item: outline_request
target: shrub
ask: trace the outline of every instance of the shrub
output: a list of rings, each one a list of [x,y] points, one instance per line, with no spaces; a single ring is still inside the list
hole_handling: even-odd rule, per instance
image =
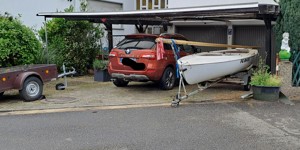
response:
[[[99,70],[103,70],[107,69],[108,61],[109,60],[103,60],[95,59],[93,63],[93,68]]]
[[[300,5],[299,0],[281,0],[279,1],[280,9],[280,13],[278,18],[276,22],[275,28],[276,34],[276,47],[277,51],[279,51],[282,38],[282,34],[287,31],[290,35],[290,42],[291,50],[295,50],[299,48],[300,44],[300,8],[299,10]]]
[[[103,35],[103,30],[98,24],[97,26],[87,21],[70,21],[60,18],[56,18],[46,22],[46,26],[47,24],[48,41],[49,61],[56,64],[61,67],[64,62],[68,66],[72,66],[76,69],[79,74],[85,74],[89,68],[92,68],[93,61],[101,49],[100,39]],[[45,43],[45,28],[43,28],[38,32],[41,38]],[[73,12],[74,8],[71,6],[64,11],[68,12]]]
[[[41,48],[41,44],[36,37],[33,31],[29,28],[22,24],[20,20],[11,16],[7,13],[4,14],[6,15],[0,15],[0,67],[6,67],[18,65],[29,64],[35,63],[38,57],[38,52],[39,54],[42,49]]]
[[[250,84],[256,86],[271,86],[276,87],[281,85],[281,79],[277,76],[269,74],[271,73],[267,70],[269,70],[269,67],[266,65],[265,64],[261,58],[259,61],[259,63],[258,68],[254,71],[253,75],[252,75]]]

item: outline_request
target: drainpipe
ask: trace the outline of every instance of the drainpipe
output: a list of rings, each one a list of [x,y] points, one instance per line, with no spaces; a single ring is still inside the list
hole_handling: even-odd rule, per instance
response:
[[[45,47],[45,51],[47,58],[47,64],[49,64],[49,58],[48,47],[48,43],[47,30],[47,21],[46,23],[47,19],[48,18],[44,17],[45,23],[45,39],[46,43]]]

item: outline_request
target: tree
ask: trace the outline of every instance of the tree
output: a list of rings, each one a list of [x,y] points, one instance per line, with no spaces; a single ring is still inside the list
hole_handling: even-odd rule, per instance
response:
[[[11,16],[7,13],[3,14],[5,15],[0,15],[0,67],[8,67],[17,65],[30,64],[34,63],[37,58],[37,54],[41,51],[41,44],[31,29],[22,24],[20,20]]]
[[[85,74],[88,68],[92,68],[93,61],[101,49],[100,39],[103,35],[103,31],[100,25],[96,25],[91,23],[87,21],[71,21],[60,18],[55,18],[51,20],[46,22],[47,31],[48,37],[48,41],[49,61],[58,65],[58,66],[62,66],[64,62],[68,66],[72,66],[76,69],[79,74]],[[43,41],[45,44],[45,28],[43,28],[38,32]],[[86,3],[81,1],[81,10],[84,11],[86,10]],[[64,11],[66,12],[73,12],[74,8],[75,7],[71,6]]]
[[[275,26],[276,36],[276,48],[279,52],[282,38],[282,34],[287,31],[290,35],[290,40],[289,44],[291,48],[291,50],[295,50],[300,48],[300,5],[299,0],[280,0],[279,4],[280,6],[280,10],[281,10]]]

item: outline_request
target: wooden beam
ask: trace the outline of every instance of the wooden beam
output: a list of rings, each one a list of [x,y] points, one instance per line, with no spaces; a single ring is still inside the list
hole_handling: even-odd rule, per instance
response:
[[[209,47],[213,47],[228,48],[228,47],[231,48],[259,48],[258,46],[253,46],[237,45],[232,45],[222,44],[212,43],[200,42],[192,41],[178,40],[174,40],[176,44],[181,45],[187,45],[200,46]],[[171,39],[169,39],[157,38],[156,41],[157,43],[160,40],[162,40],[164,44],[165,43],[171,44],[172,43]]]

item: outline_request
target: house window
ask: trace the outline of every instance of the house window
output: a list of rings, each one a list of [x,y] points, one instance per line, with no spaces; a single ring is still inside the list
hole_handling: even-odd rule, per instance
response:
[[[168,0],[136,0],[136,10],[144,10],[159,9],[163,9],[168,8]],[[153,34],[159,34],[163,32],[163,27],[161,26],[148,26],[148,29],[147,27],[146,33]]]
[[[146,10],[157,9],[161,9],[168,8],[168,0],[136,0],[136,10]]]

